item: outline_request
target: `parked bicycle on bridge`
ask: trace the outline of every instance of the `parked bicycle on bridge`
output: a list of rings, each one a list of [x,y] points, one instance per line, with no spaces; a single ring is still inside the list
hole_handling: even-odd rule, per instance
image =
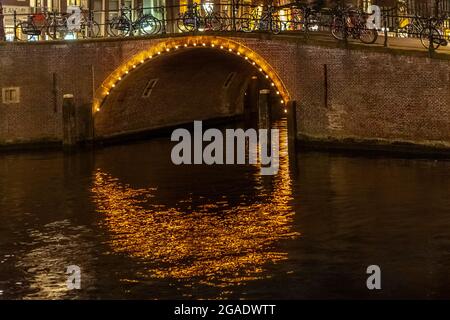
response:
[[[348,7],[346,8],[336,8],[333,17],[331,28],[331,32],[334,38],[338,40],[346,40],[350,36],[355,39],[359,39],[362,43],[370,44],[374,43],[377,39],[378,35],[378,31],[374,28],[369,28],[367,25],[368,17],[371,15],[356,8]]]
[[[39,39],[39,37],[44,37],[46,33],[48,26],[47,18],[45,13],[37,13],[26,16],[26,20],[19,20],[15,27],[15,28],[20,30],[21,34],[28,36],[33,39]]]
[[[446,37],[442,29],[443,23],[450,17],[447,15],[443,15],[439,17],[432,17],[428,18],[424,27],[420,34],[420,39],[423,46],[428,49],[433,50],[437,50],[441,46],[447,46],[450,39],[450,35]]]
[[[178,28],[181,32],[204,31],[217,31],[226,30],[228,22],[228,17],[222,17],[220,13],[216,12],[210,7],[204,7],[205,15],[201,15],[199,6],[195,1],[188,9],[186,12],[182,13],[177,21]]]
[[[119,11],[119,15],[112,18],[107,24],[107,31],[111,36],[116,37],[134,35],[137,33],[143,35],[150,35],[159,33],[161,31],[162,25],[161,21],[149,12],[144,14],[144,10],[141,6],[136,10],[137,14],[137,19],[133,21],[132,18],[132,9],[128,7],[123,5]]]
[[[261,31],[268,31],[275,34],[279,34],[282,29],[282,24],[277,14],[276,8],[272,5],[268,5],[266,10],[264,10],[260,13],[259,7],[254,8],[250,13],[244,13],[239,19],[239,28],[238,30],[246,32],[252,32],[256,30]]]
[[[320,20],[320,11],[317,10],[309,6],[304,5],[300,6],[296,5],[290,8],[291,12],[290,18],[285,23],[285,29],[295,31],[317,31],[321,23]]]
[[[61,39],[65,39],[68,37],[75,39],[82,38],[95,38],[100,36],[100,26],[93,18],[93,14],[89,11],[84,10],[80,7],[74,7],[72,12],[56,14],[57,13],[46,13],[46,33],[49,38],[54,40]]]

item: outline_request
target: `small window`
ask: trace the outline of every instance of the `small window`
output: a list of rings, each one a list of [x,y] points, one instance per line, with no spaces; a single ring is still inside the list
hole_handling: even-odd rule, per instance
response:
[[[2,101],[4,104],[8,104],[19,103],[20,101],[20,88],[18,87],[10,87],[8,88],[2,88]]]
[[[225,82],[223,86],[224,88],[228,88],[232,82],[235,76],[236,76],[236,72],[231,72],[233,73],[230,73],[227,77]]]
[[[148,98],[151,94],[152,91],[159,79],[151,79],[147,84],[143,92],[142,97],[143,98]]]

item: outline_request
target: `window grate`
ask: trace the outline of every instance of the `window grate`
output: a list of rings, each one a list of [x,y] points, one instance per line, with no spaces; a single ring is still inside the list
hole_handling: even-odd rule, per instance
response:
[[[142,97],[143,98],[147,98],[151,95],[152,91],[159,79],[152,79],[150,80],[149,80],[143,92]]]
[[[227,77],[225,82],[223,86],[224,88],[228,88],[232,82],[235,76],[236,76],[236,72],[231,72],[233,73],[230,73]]]
[[[2,88],[2,101],[5,105],[6,104],[20,103],[20,88],[18,87],[10,87],[6,88]]]

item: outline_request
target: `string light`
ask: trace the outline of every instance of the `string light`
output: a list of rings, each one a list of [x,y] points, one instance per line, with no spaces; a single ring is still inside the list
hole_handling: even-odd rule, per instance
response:
[[[117,82],[121,81],[123,76],[127,75],[129,72],[129,70],[125,70],[125,74],[124,75],[117,78],[115,83],[110,84],[110,88],[109,89],[115,88],[117,83]],[[269,79],[269,75],[265,73],[262,67],[257,66],[256,62],[254,61],[249,61],[253,65],[258,67],[259,71],[264,73],[266,79]],[[238,48],[235,52],[238,57],[242,55]],[[141,59],[138,64],[143,64],[145,61],[141,57]],[[104,96],[108,96],[110,93],[110,91],[106,91]],[[132,69],[135,69],[137,67],[136,64],[132,64]],[[249,60],[248,56],[244,54],[244,56],[243,54],[245,60]],[[96,112],[100,111],[100,107],[95,107]],[[206,47],[207,43],[203,42],[201,46]],[[272,81],[271,84],[272,87],[275,87],[275,82]],[[215,44],[210,42],[210,46],[214,48]],[[229,53],[230,52],[234,52],[232,48],[228,48]],[[193,44],[194,48],[198,45],[195,41]],[[180,45],[176,45],[173,49],[178,49]],[[163,53],[159,50],[156,54],[160,55]],[[280,95],[280,91],[276,90],[276,95]],[[170,48],[165,48],[165,51],[168,52],[170,51]],[[153,57],[154,56],[150,55],[149,54],[148,59],[152,59]],[[184,43],[184,47],[188,47],[188,43]],[[224,45],[220,45],[220,49],[224,49]],[[281,104],[284,104],[284,100],[280,100]],[[284,112],[287,113],[287,109],[284,109]]]

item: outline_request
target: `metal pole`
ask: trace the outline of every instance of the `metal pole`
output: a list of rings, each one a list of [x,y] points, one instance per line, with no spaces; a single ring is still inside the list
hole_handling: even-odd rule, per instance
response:
[[[236,31],[236,23],[235,6],[235,0],[232,0],[232,7],[231,5],[232,13],[231,11],[232,19],[232,30],[235,31]]]
[[[14,32],[14,41],[18,40],[17,33],[17,14],[15,9],[13,12],[13,16]]]
[[[56,17],[56,13],[54,10],[53,15],[53,39],[56,40],[57,22]]]
[[[166,7],[168,6],[161,6],[160,9],[162,13],[162,34],[166,34],[167,33],[166,26],[167,23],[166,18]]]

